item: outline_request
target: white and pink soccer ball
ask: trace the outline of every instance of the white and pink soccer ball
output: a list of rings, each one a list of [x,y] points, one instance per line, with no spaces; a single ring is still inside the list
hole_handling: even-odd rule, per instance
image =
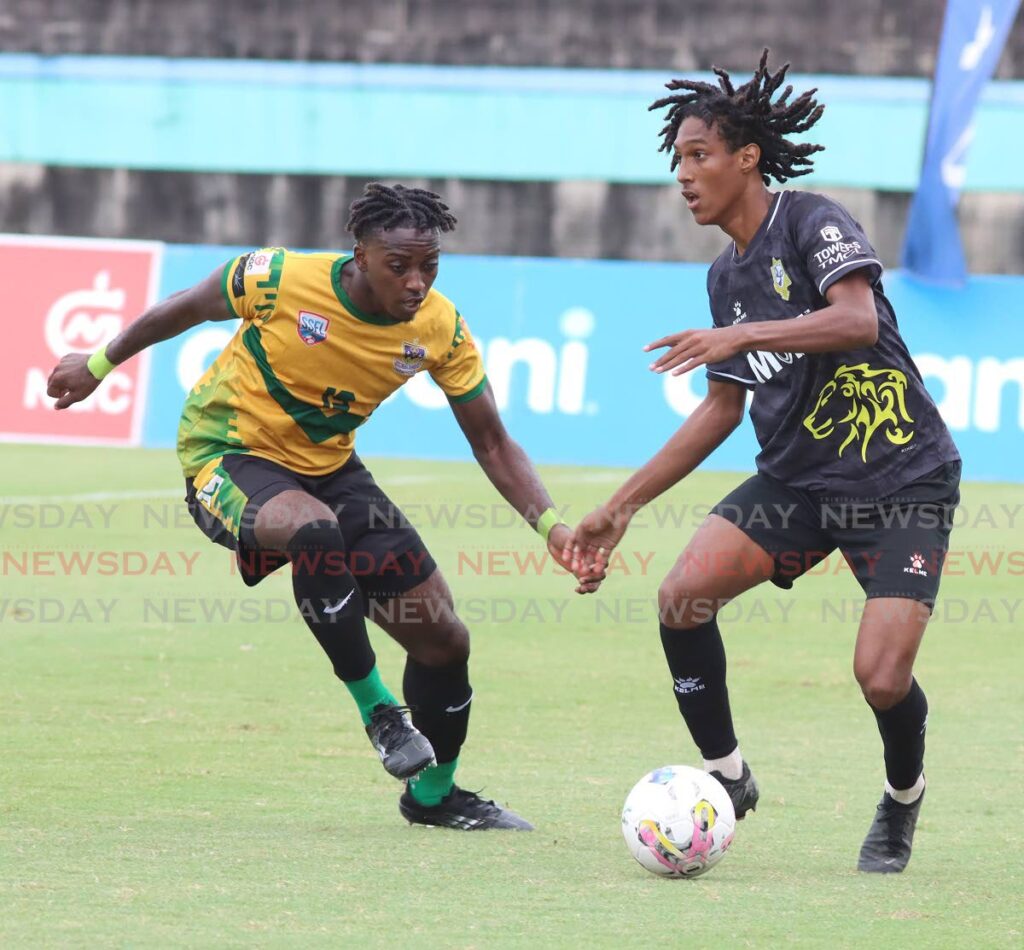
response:
[[[626,799],[621,820],[623,834],[631,854],[646,869],[656,874],[673,877],[696,877],[708,871],[722,859],[734,836],[736,820],[732,801],[720,782],[706,772],[687,766],[666,766],[648,773],[633,787]]]

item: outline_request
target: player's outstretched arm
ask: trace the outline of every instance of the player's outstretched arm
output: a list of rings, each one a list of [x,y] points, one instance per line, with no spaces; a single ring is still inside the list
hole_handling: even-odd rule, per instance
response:
[[[498,413],[489,382],[484,391],[469,402],[461,403],[450,401],[453,412],[472,449],[475,458],[491,482],[504,498],[531,526],[545,537],[549,552],[565,569],[572,569],[562,558],[571,534],[568,526],[559,522],[550,525],[553,516],[543,517],[545,513],[553,510],[553,503],[534,466],[519,444],[510,437]],[[579,582],[578,593],[588,593],[596,590],[604,576],[603,572],[574,572]]]
[[[750,322],[733,326],[681,331],[652,342],[644,348],[648,351],[665,349],[649,367],[656,372],[677,376],[703,365],[723,361],[742,351],[791,352],[808,353],[839,352],[873,346],[878,340],[878,319],[873,289],[864,273],[854,272],[831,285],[826,292],[827,306],[808,314],[787,319]]]
[[[632,518],[638,510],[693,471],[739,424],[744,414],[746,390],[742,386],[709,379],[707,396],[660,450],[622,485],[606,503],[584,518],[576,528],[563,555],[577,575],[606,571],[612,550],[621,540]]]
[[[174,337],[203,322],[227,320],[237,316],[228,309],[221,287],[222,270],[218,270],[192,287],[178,292],[150,307],[119,334],[100,352],[90,357],[83,354],[69,354],[63,357],[48,377],[47,395],[56,399],[55,409],[64,409],[88,397],[100,384],[103,377],[112,367],[125,361],[154,343]]]
[[[829,305],[804,316],[784,320],[756,322],[743,327],[744,341],[741,349],[777,352],[799,352],[806,353],[839,352],[874,346],[878,339],[878,315],[873,289],[864,270],[852,272],[829,286],[824,295]]]

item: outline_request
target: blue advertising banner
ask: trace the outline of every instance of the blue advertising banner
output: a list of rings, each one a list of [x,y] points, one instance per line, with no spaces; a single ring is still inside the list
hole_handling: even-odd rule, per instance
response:
[[[954,211],[966,178],[966,155],[975,133],[974,111],[984,86],[992,76],[1019,7],[1021,0],[949,0],[939,49],[921,179],[911,207],[902,262],[909,271],[929,280],[958,285],[966,279],[966,267]]]
[[[704,265],[444,255],[437,287],[456,302],[479,343],[505,424],[536,462],[633,467],[643,463],[696,407],[706,390],[703,371],[675,379],[656,376],[647,369],[651,359],[642,345],[677,328],[710,326]],[[898,273],[886,275],[885,283],[907,342],[963,454],[967,479],[1024,481],[1018,452],[1007,450],[1024,436],[1024,320],[1019,319],[1024,278],[973,276],[962,290],[950,291],[908,280]],[[412,458],[469,459],[471,454],[442,394],[423,373],[402,387],[358,433],[357,446],[361,454]],[[153,348],[143,445],[172,447],[183,397],[235,330],[231,323],[210,323]],[[168,245],[164,252],[160,297],[196,282],[237,252],[234,248]],[[752,471],[757,444],[747,421],[703,466],[717,470]]]

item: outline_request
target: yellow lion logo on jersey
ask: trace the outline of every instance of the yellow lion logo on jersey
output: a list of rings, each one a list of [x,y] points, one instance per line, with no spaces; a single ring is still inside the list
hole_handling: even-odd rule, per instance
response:
[[[915,432],[907,424],[914,423],[906,408],[905,397],[907,378],[903,372],[893,369],[871,369],[866,362],[854,366],[840,365],[831,380],[822,387],[813,410],[802,422],[816,440],[829,438],[840,427],[847,426],[845,437],[838,450],[839,457],[850,443],[860,440],[862,461],[866,462],[869,444],[879,428],[893,445],[903,445],[911,441]]]

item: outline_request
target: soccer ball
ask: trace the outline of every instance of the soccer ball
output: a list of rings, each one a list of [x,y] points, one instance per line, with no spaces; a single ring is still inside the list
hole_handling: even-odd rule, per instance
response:
[[[732,801],[721,783],[704,771],[689,766],[666,766],[648,773],[633,787],[625,801],[621,821],[624,838],[631,854],[644,868],[656,874],[673,877],[696,877],[709,870],[722,859],[734,836],[736,820]]]

